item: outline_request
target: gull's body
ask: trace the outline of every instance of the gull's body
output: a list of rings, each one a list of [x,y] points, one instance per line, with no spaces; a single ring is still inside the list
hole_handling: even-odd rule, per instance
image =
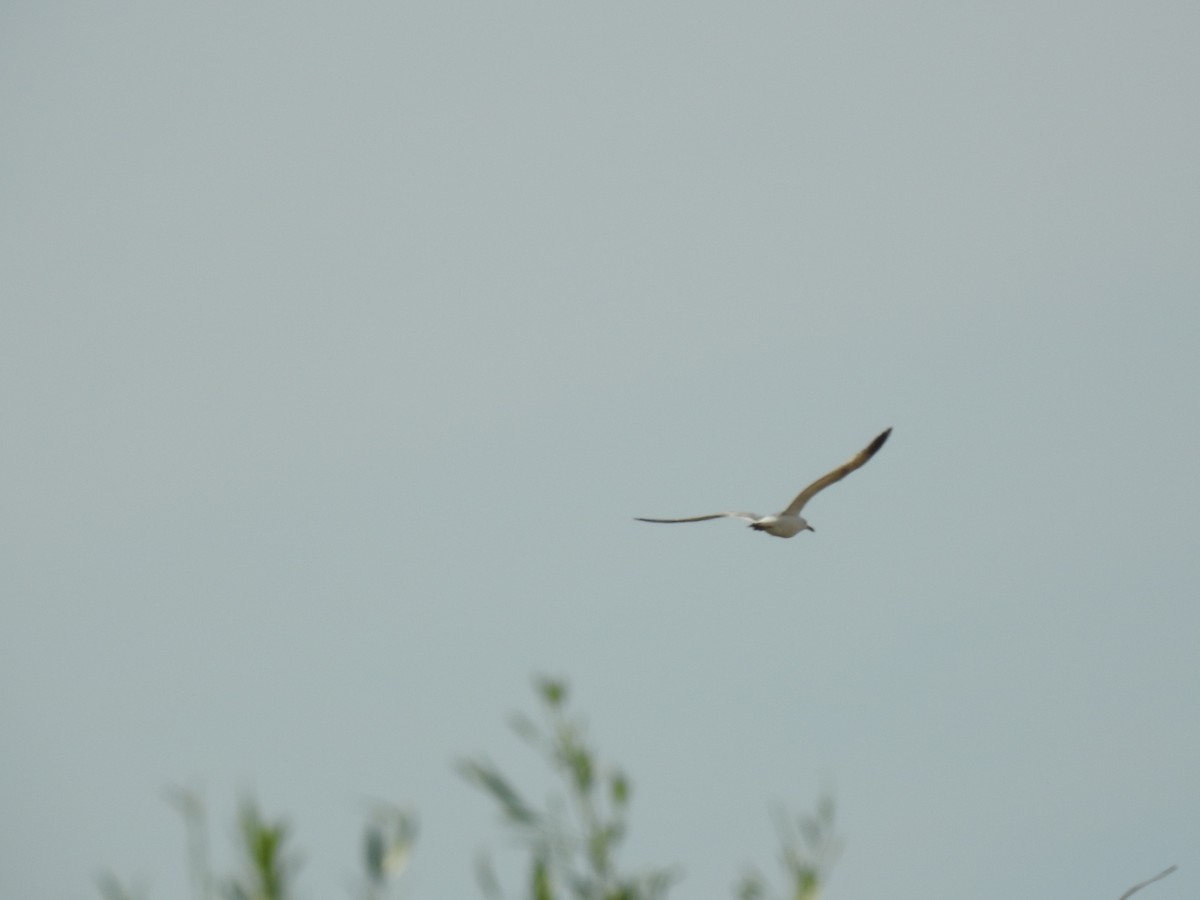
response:
[[[807,503],[819,492],[842,479],[865,464],[885,443],[892,429],[888,428],[874,439],[867,447],[850,460],[813,482],[800,492],[786,509],[774,515],[762,516],[748,512],[728,512],[678,519],[658,519],[637,517],[638,521],[669,524],[705,521],[723,518],[737,518],[749,521],[751,528],[777,537],[790,538],[805,530],[816,531],[800,514]]]

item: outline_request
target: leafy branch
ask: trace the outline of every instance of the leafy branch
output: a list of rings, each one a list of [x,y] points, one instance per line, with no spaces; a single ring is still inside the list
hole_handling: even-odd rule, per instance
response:
[[[627,835],[632,785],[619,768],[602,765],[580,719],[568,712],[566,682],[541,677],[534,682],[541,707],[540,721],[519,714],[512,719],[512,729],[548,764],[558,786],[544,804],[531,803],[495,765],[484,759],[463,760],[457,767],[462,776],[496,802],[506,826],[529,851],[528,900],[660,900],[680,878],[679,869],[657,869],[631,874],[621,870],[617,855]],[[212,876],[204,805],[198,793],[172,788],[167,797],[184,820],[194,900],[290,900],[301,858],[291,850],[292,831],[286,820],[266,818],[252,798],[243,799],[239,809],[237,834],[242,860],[240,873],[222,880]],[[772,813],[781,848],[780,860],[786,881],[783,894],[773,893],[765,876],[751,867],[736,885],[737,900],[817,900],[842,847],[836,834],[834,802],[822,796],[813,813],[791,817],[779,808]],[[401,807],[377,803],[368,819],[363,836],[364,900],[385,900],[396,896],[417,839],[417,818]],[[97,886],[103,900],[146,900],[148,893],[141,885],[127,886],[107,871],[98,877]],[[483,855],[476,870],[480,889],[489,900],[502,900],[505,896],[489,856]],[[1129,888],[1118,900],[1124,900],[1177,870],[1175,865]]]
[[[542,809],[529,802],[491,762],[479,759],[462,761],[458,767],[463,777],[490,796],[500,808],[503,819],[530,851],[529,896],[538,900],[556,900],[565,896],[578,900],[654,900],[664,895],[678,875],[666,869],[631,875],[619,872],[616,854],[626,835],[632,789],[628,777],[618,769],[604,770],[588,741],[583,723],[567,713],[567,687],[563,681],[540,677],[535,683],[545,721],[540,724],[522,714],[512,718],[512,729],[544,758],[562,786]],[[504,897],[488,856],[481,859],[478,872],[481,889],[492,899]]]

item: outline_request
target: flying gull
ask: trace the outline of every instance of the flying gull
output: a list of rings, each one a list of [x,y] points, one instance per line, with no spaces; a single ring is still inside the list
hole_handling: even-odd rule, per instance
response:
[[[876,454],[886,441],[892,430],[890,426],[875,438],[868,446],[847,462],[819,478],[800,492],[786,509],[774,515],[762,516],[748,512],[728,512],[678,519],[663,519],[635,517],[637,521],[668,524],[698,522],[728,517],[748,520],[752,529],[782,538],[790,538],[805,530],[816,531],[800,514],[804,507],[816,494],[845,477],[862,466]]]

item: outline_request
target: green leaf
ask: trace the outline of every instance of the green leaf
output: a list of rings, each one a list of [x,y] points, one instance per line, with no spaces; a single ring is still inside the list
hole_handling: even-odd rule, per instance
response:
[[[490,764],[470,761],[464,761],[459,764],[459,771],[465,778],[490,793],[501,806],[505,814],[515,822],[524,825],[535,825],[539,817],[510,785],[506,779]]]
[[[608,831],[603,828],[592,833],[588,840],[588,850],[589,858],[595,870],[602,872],[608,869],[609,850],[610,844]]]
[[[581,794],[586,795],[590,793],[593,786],[594,765],[591,756],[584,747],[576,745],[564,749],[565,760],[571,772],[575,787]]]
[[[553,709],[557,709],[565,704],[567,696],[567,687],[565,681],[553,679],[545,676],[539,676],[535,682],[544,702]]]
[[[231,885],[230,892],[233,897],[252,897],[256,900],[285,900],[292,863],[285,856],[283,848],[289,829],[284,821],[270,822],[265,819],[252,799],[243,800],[239,817],[242,843],[248,866],[246,881],[242,883],[236,882]]]
[[[610,795],[614,805],[619,808],[623,808],[627,806],[630,798],[631,788],[628,778],[622,772],[618,771],[613,773],[610,779]]]
[[[531,893],[534,900],[554,900],[554,894],[549,865],[543,855],[539,854],[534,857],[531,878]]]

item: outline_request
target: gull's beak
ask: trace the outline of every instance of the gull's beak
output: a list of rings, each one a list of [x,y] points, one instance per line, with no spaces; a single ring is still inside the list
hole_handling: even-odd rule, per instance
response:
[[[811,531],[815,533],[816,529],[811,526],[812,525],[807,525],[807,530]]]

